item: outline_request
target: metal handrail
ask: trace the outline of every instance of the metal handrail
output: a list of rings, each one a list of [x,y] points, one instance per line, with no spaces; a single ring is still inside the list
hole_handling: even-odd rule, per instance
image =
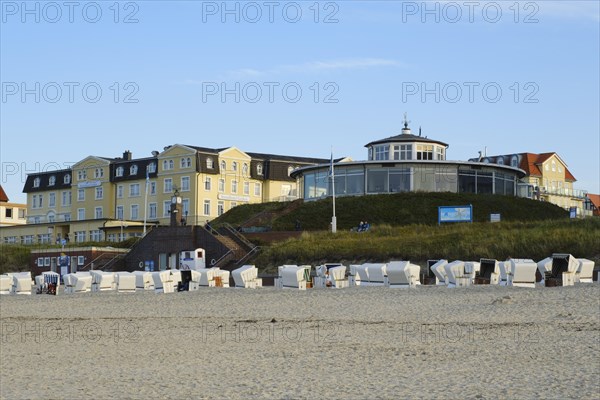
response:
[[[238,266],[240,265],[247,260],[251,256],[256,253],[260,250],[260,248],[259,246],[255,246],[239,260],[236,262],[236,266]]]
[[[247,246],[251,249],[255,247],[257,247],[247,239],[236,230],[228,223],[226,223],[222,226],[226,229],[237,238],[241,241]]]
[[[211,267],[215,267],[219,265],[229,254],[233,254],[233,250],[229,249],[226,253],[217,260],[216,260],[214,264],[211,264],[210,268]]]

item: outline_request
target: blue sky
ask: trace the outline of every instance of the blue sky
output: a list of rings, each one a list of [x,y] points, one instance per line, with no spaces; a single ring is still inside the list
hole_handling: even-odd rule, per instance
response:
[[[557,151],[577,179],[576,188],[600,194],[599,8],[598,1],[464,2],[339,1],[335,2],[210,2],[188,1],[84,2],[26,2],[1,1],[0,76],[2,83],[0,156],[2,167],[1,182],[12,201],[26,201],[21,192],[26,173],[67,166],[90,155],[114,157],[129,149],[139,158],[174,142],[209,147],[237,146],[241,150],[328,158],[333,145],[334,155],[366,159],[365,143],[400,133],[405,111],[415,133],[421,125],[423,134],[450,144],[448,159],[464,160],[475,156],[487,145],[488,154]]]

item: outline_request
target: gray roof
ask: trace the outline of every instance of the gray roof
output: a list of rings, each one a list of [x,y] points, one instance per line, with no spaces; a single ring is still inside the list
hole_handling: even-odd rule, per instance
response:
[[[433,143],[440,144],[444,146],[449,147],[449,145],[443,142],[425,137],[409,134],[402,134],[371,142],[364,146],[367,147],[378,144],[390,143],[395,142],[412,142]]]

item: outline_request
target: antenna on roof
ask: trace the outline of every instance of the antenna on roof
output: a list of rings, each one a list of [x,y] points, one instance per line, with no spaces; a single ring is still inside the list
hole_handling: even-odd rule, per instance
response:
[[[421,132],[422,134],[421,129],[421,125],[419,128],[419,137],[421,137]]]
[[[407,118],[407,114],[405,111],[404,116],[404,128],[407,129],[408,129],[408,125],[410,121]]]

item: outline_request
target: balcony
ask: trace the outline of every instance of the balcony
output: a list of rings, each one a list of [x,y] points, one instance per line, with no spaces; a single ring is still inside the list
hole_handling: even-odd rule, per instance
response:
[[[562,196],[580,199],[585,199],[588,192],[584,190],[573,189],[565,188],[547,187],[541,186],[543,187],[539,187],[540,191],[540,195],[553,195]]]

